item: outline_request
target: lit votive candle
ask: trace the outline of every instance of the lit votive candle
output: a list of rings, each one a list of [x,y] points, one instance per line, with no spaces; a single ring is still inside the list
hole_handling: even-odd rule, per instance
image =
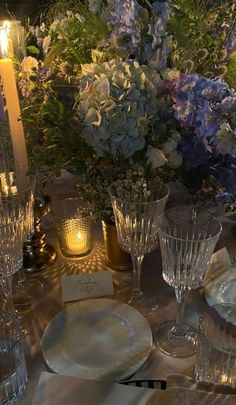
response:
[[[91,252],[92,246],[91,223],[90,217],[85,217],[83,218],[73,219],[61,221],[57,226],[58,236],[60,247],[62,252],[64,256],[71,257],[81,257],[86,255]]]

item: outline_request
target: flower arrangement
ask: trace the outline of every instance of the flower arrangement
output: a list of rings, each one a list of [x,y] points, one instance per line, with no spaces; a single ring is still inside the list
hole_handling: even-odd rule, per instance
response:
[[[108,184],[117,179],[133,178],[130,172],[139,177],[137,182],[154,177],[163,181],[178,181],[203,204],[223,204],[230,210],[234,207],[236,191],[236,149],[235,145],[236,129],[236,68],[236,5],[234,0],[206,0],[203,5],[202,0],[145,1],[139,0],[75,1],[70,2],[70,11],[66,10],[60,0],[50,7],[41,26],[29,27],[28,36],[31,42],[28,48],[28,55],[19,66],[19,85],[22,95],[23,118],[28,131],[28,139],[32,169],[44,179],[50,174],[58,174],[63,167],[84,177],[78,188],[84,199],[93,204],[97,216],[110,221],[111,209],[107,191]]]

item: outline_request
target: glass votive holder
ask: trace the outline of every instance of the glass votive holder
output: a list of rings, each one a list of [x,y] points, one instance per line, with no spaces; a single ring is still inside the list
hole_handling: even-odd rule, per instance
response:
[[[76,258],[83,257],[87,255],[91,252],[93,244],[92,231],[92,218],[88,208],[81,205],[80,199],[76,197],[70,197],[56,202],[58,203],[53,205],[52,213],[54,217],[59,245],[62,253],[65,257]]]
[[[203,381],[207,381],[218,384],[224,384],[232,386],[236,386],[236,304],[217,304],[206,311],[200,318],[200,330],[196,355],[196,367],[195,372],[196,378]]]

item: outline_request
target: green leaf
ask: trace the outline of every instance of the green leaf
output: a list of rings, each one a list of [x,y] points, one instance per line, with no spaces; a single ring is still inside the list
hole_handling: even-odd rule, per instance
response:
[[[27,50],[31,53],[37,55],[41,54],[40,53],[40,51],[36,46],[30,45],[31,46],[27,46]]]

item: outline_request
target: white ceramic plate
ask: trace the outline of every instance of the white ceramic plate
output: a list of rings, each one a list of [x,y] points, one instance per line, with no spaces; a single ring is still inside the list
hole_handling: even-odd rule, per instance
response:
[[[108,299],[92,299],[79,302],[70,306],[66,309],[58,314],[49,324],[44,333],[41,343],[41,347],[44,358],[48,366],[52,371],[65,375],[91,379],[115,381],[121,380],[127,378],[140,368],[147,358],[150,352],[152,344],[152,334],[149,325],[143,316],[129,305]]]
[[[207,281],[204,286],[204,290],[205,296],[207,301],[210,306],[223,303],[236,303],[236,267],[231,267],[219,275],[217,275],[214,277],[210,277]]]

